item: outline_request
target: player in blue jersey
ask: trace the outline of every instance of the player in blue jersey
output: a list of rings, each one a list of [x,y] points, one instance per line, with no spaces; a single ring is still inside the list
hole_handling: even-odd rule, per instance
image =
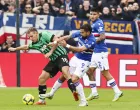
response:
[[[108,83],[113,89],[115,93],[114,99],[111,101],[117,101],[123,94],[118,87],[113,77],[110,73],[109,71],[108,56],[108,51],[105,41],[105,33],[103,21],[99,18],[100,14],[99,15],[99,10],[97,8],[93,8],[90,13],[90,19],[92,22],[91,26],[92,28],[92,33],[98,35],[98,38],[96,39],[96,43],[93,54],[92,55],[90,68],[88,74],[90,81],[90,87],[92,88],[92,92],[87,99],[88,101],[93,99],[98,95],[96,87],[96,83],[95,81],[94,74],[93,74],[97,67],[98,68],[99,68],[102,73],[103,77],[104,76]]]
[[[72,80],[80,97],[80,101],[81,99],[79,106],[87,106],[87,102],[84,94],[83,87],[79,80],[83,77],[89,68],[90,63],[91,59],[91,58],[96,41],[92,33],[91,35],[92,30],[91,26],[88,24],[86,24],[82,26],[78,32],[74,33],[71,35],[66,36],[59,38],[60,44],[69,49],[76,52],[72,58],[71,59],[69,63],[70,67],[70,72],[72,75]],[[46,94],[47,99],[48,98],[52,98],[57,89],[60,87],[65,80],[65,79],[62,75],[55,83],[51,90],[51,92]],[[78,46],[76,47],[72,46],[68,44],[67,45],[65,39],[66,40],[70,38],[78,38]],[[65,40],[63,40],[64,38]]]

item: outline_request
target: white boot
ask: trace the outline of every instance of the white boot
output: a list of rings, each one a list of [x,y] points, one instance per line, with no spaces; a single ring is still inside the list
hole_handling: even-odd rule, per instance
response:
[[[88,102],[86,101],[81,101],[79,105],[79,106],[84,107],[84,106],[88,106]]]
[[[115,93],[114,98],[112,101],[114,102],[119,100],[119,98],[123,96],[123,92],[122,91],[119,93]]]

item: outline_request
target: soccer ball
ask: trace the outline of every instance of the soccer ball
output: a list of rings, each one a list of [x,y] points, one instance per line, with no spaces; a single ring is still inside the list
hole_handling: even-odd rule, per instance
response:
[[[34,103],[35,99],[33,95],[29,94],[25,94],[22,99],[22,102],[27,105],[32,105]]]

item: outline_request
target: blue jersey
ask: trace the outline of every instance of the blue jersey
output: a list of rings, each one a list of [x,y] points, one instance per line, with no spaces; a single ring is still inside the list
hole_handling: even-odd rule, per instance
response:
[[[78,47],[84,46],[88,49],[86,51],[80,52],[75,53],[75,56],[80,59],[82,60],[91,61],[91,58],[93,51],[96,41],[94,35],[92,34],[88,37],[84,39],[84,37],[83,39],[80,33],[81,32],[77,32],[72,34],[72,38],[78,38]]]
[[[100,36],[100,34],[105,33],[103,21],[102,20],[98,18],[97,20],[92,23],[91,28],[92,26],[92,31],[93,35]],[[103,40],[97,43],[96,44],[94,50],[95,53],[108,52],[107,46],[106,45],[105,40]]]

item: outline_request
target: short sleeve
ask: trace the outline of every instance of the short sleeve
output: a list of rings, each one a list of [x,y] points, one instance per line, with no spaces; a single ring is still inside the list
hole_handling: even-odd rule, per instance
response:
[[[99,34],[104,33],[105,33],[104,26],[103,22],[98,22],[95,26],[97,31],[98,31]]]

